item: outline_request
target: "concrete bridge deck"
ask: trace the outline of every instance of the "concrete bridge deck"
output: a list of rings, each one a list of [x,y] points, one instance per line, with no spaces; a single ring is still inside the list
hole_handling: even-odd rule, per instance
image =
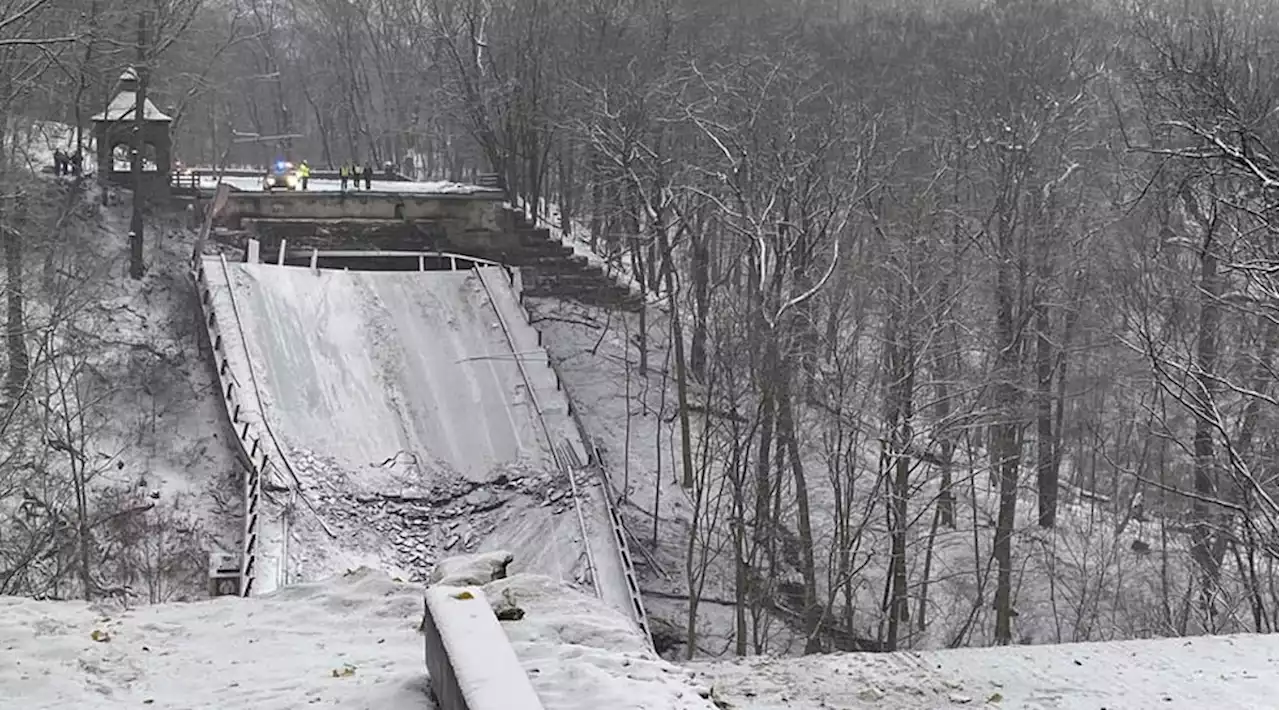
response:
[[[211,304],[218,321],[242,327],[244,342],[228,360],[235,382],[252,383],[262,410],[252,414],[267,421],[285,451],[302,451],[334,469],[292,465],[304,487],[346,481],[340,489],[327,489],[338,499],[388,494],[411,496],[422,509],[422,562],[460,552],[448,538],[470,526],[479,550],[506,549],[517,555],[513,571],[535,572],[572,582],[587,579],[605,601],[644,625],[641,609],[634,607],[624,562],[615,543],[606,493],[586,470],[567,470],[587,456],[536,332],[523,320],[518,300],[501,269],[417,273],[320,270],[231,262]],[[295,541],[285,563],[290,581],[314,579],[371,560],[393,564],[395,543],[369,528],[337,545],[318,539]],[[487,511],[470,518],[446,515],[435,509],[424,491],[464,489]],[[548,477],[558,494],[548,503],[518,492],[517,482]],[[393,470],[378,463],[395,460],[414,462]],[[462,508],[467,499],[435,506]],[[222,261],[205,259],[220,274]],[[485,506],[504,498],[499,510]]]

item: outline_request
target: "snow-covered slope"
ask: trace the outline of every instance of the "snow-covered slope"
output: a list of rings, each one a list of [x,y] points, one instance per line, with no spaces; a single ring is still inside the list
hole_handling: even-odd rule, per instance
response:
[[[596,544],[611,541],[603,500],[584,472],[577,474],[578,503],[570,493],[575,487],[553,459],[547,442],[577,439],[572,420],[545,395],[559,395],[543,351],[514,353],[489,295],[503,279],[497,272],[486,277],[487,289],[475,272],[408,273],[329,271],[239,263],[223,264],[208,259],[213,311],[228,330],[224,342],[233,377],[251,407],[259,397],[271,429],[287,456],[308,505],[297,507],[288,544],[288,581],[313,580],[366,564],[420,579],[430,564],[448,554],[502,548],[516,553],[516,570],[541,573],[567,581],[586,581],[588,562],[584,537],[592,543],[591,567],[607,596],[621,608],[628,608],[613,549]],[[530,384],[539,396],[542,421],[528,392]],[[522,375],[516,357],[531,359]],[[244,344],[232,324],[243,322]]]
[[[232,708],[267,710],[317,707],[378,710],[430,710],[423,640],[417,629],[422,615],[422,588],[366,569],[318,583],[297,585],[254,599],[225,598],[186,604],[163,604],[126,610],[95,607],[82,602],[43,602],[0,596],[0,707],[27,710],[58,708],[97,710],[147,707],[194,710]],[[520,575],[484,585],[487,598],[524,609],[524,619],[502,623],[546,710],[712,710],[687,672],[647,652],[626,618],[599,602],[543,577]]]
[[[0,706],[33,710],[59,707],[103,710],[149,706],[160,708],[295,708],[318,702],[331,707],[401,710],[428,708],[421,638],[415,631],[422,603],[417,588],[378,575],[356,574],[323,584],[288,588],[272,598],[245,600],[231,597],[186,604],[165,604],[120,610],[74,602],[39,602],[21,598],[0,597]]]
[[[457,476],[473,482],[486,482],[501,474],[505,465],[525,464],[544,469],[552,464],[535,419],[512,404],[521,404],[520,376],[501,331],[493,327],[486,298],[470,272],[442,272],[430,274],[321,271],[235,263],[231,269],[239,297],[239,304],[265,405],[295,446],[328,453],[350,467],[367,467],[410,452],[425,477]]]
[[[972,707],[1029,710],[1206,710],[1212,708],[1247,710],[1276,709],[1280,688],[1277,672],[1279,636],[1272,634],[1012,647],[887,654],[838,654],[786,659],[754,659],[694,664],[699,673],[734,710],[775,710],[809,708],[928,710],[950,707]]]

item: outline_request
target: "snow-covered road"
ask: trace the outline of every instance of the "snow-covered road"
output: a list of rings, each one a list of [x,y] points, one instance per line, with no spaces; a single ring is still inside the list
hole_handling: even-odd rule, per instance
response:
[[[534,416],[519,405],[525,401],[519,372],[501,331],[495,328],[483,290],[470,272],[388,273],[324,271],[235,263],[231,270],[240,297],[240,311],[270,416],[286,433],[292,445],[332,456],[353,467],[369,467],[399,455],[417,457],[419,470],[428,475],[459,476],[475,482],[485,482],[503,473],[503,464],[523,462],[542,469],[553,465]]]
[[[304,517],[293,527],[288,554],[288,580],[311,580],[365,563],[420,576],[436,558],[469,550],[507,549],[515,554],[514,568],[577,582],[587,578],[588,549],[602,598],[619,610],[631,609],[625,577],[613,543],[602,492],[584,472],[577,473],[578,507],[573,506],[570,481],[557,467],[547,441],[577,441],[554,376],[501,271],[494,268],[482,284],[477,272],[359,272],[227,263],[231,290],[214,288],[213,308],[221,324],[233,322],[232,295],[247,339],[247,357],[237,343],[226,344],[233,377],[249,393],[256,383],[268,421],[307,494],[338,538],[332,540]],[[540,421],[529,391],[531,385],[545,418]],[[387,496],[395,497],[396,510],[381,505]],[[222,277],[220,262],[209,271]],[[526,360],[523,374],[515,358]]]

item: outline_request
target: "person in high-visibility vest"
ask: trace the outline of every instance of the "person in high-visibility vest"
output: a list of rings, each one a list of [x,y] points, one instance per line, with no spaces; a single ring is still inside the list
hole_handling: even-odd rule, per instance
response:
[[[345,192],[347,187],[347,183],[349,175],[349,170],[348,163],[345,162],[341,164],[339,169],[340,187],[341,191]]]
[[[301,163],[298,169],[299,176],[302,190],[307,191],[310,174],[310,168],[308,163],[304,159]]]

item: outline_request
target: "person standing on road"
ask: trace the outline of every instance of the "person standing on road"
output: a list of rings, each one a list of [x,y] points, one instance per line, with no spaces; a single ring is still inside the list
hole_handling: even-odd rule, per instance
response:
[[[307,161],[303,160],[300,164],[298,171],[302,190],[306,191],[308,188],[310,173],[310,168]]]
[[[347,188],[347,184],[349,173],[348,163],[344,162],[340,167],[339,171],[340,185],[340,191],[345,192]]]
[[[366,191],[371,190],[371,183],[373,175],[373,169],[369,163],[366,163],[363,169],[363,175]]]

